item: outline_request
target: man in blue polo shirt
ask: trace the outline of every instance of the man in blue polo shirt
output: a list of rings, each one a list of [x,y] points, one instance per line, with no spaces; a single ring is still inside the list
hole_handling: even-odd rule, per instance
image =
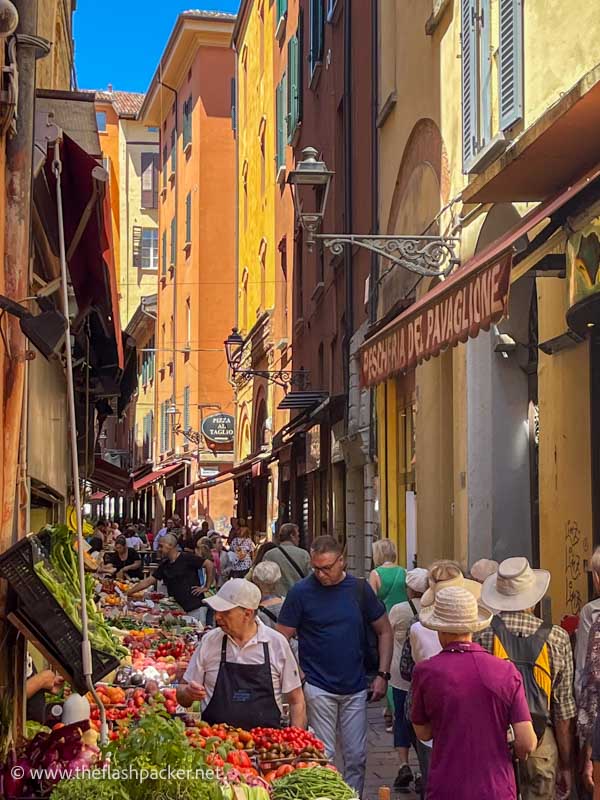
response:
[[[386,695],[393,645],[393,634],[383,605],[376,597],[369,585],[346,573],[343,549],[337,540],[329,535],[316,538],[311,548],[311,565],[314,573],[292,586],[280,613],[277,627],[288,639],[297,634],[299,645],[299,660],[305,679],[305,695],[309,723],[315,733],[324,743],[328,757],[333,758],[336,750],[336,736],[339,728],[341,752],[344,763],[344,780],[361,795],[364,785],[367,751],[367,677],[364,665],[367,644],[366,625],[371,625],[378,637],[379,670],[371,686],[371,700],[377,701]]]

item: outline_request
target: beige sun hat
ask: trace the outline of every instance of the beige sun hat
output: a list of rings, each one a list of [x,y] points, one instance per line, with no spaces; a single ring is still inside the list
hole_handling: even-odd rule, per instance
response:
[[[470,573],[473,579],[482,584],[491,575],[496,573],[499,565],[498,562],[492,559],[485,559],[480,559],[473,564],[471,568]]]
[[[435,594],[435,601],[433,605],[421,609],[419,617],[424,627],[434,631],[449,633],[475,633],[488,627],[491,623],[492,615],[489,611],[479,606],[477,600],[471,591],[459,585],[455,585],[446,588],[438,589]]]
[[[498,568],[498,572],[488,577],[483,584],[481,598],[485,606],[495,611],[523,611],[536,606],[546,594],[551,578],[550,572],[542,569],[532,569],[527,559],[523,557],[512,557],[501,562]]]
[[[465,589],[471,593],[478,602],[480,598],[482,585],[461,575],[457,577],[435,583],[430,579],[430,586],[421,598],[421,607],[428,606],[432,606],[435,600],[436,594],[442,589],[459,586]]]
[[[423,594],[427,590],[429,578],[429,570],[416,567],[406,573],[406,586],[415,592]]]

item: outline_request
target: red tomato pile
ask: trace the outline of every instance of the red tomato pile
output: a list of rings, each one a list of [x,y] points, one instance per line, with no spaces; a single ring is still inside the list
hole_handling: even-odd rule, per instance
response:
[[[270,758],[276,758],[279,751],[279,757],[284,757],[289,755],[300,756],[308,760],[323,757],[324,746],[321,741],[308,731],[294,727],[281,729],[263,728],[258,727],[251,731],[257,752],[262,756],[262,751],[267,751]]]

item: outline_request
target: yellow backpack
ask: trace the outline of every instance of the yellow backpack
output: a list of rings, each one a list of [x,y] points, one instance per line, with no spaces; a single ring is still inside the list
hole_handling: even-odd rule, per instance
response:
[[[540,740],[549,721],[552,691],[552,682],[549,647],[547,641],[552,629],[551,623],[544,622],[533,635],[524,637],[511,633],[500,616],[493,616],[492,627],[494,632],[493,647],[493,655],[512,662],[521,674],[535,732]]]

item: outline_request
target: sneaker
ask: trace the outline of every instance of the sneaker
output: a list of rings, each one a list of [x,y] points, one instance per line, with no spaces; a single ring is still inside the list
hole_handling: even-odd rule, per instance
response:
[[[415,778],[414,789],[416,794],[418,794],[421,798],[423,794],[422,777],[419,773],[417,774]]]
[[[410,785],[413,780],[413,774],[411,769],[408,764],[403,764],[400,768],[393,784],[394,788],[406,788]]]
[[[386,722],[386,726],[385,729],[387,733],[393,733],[394,727],[393,729],[393,724],[389,724],[389,726]]]

